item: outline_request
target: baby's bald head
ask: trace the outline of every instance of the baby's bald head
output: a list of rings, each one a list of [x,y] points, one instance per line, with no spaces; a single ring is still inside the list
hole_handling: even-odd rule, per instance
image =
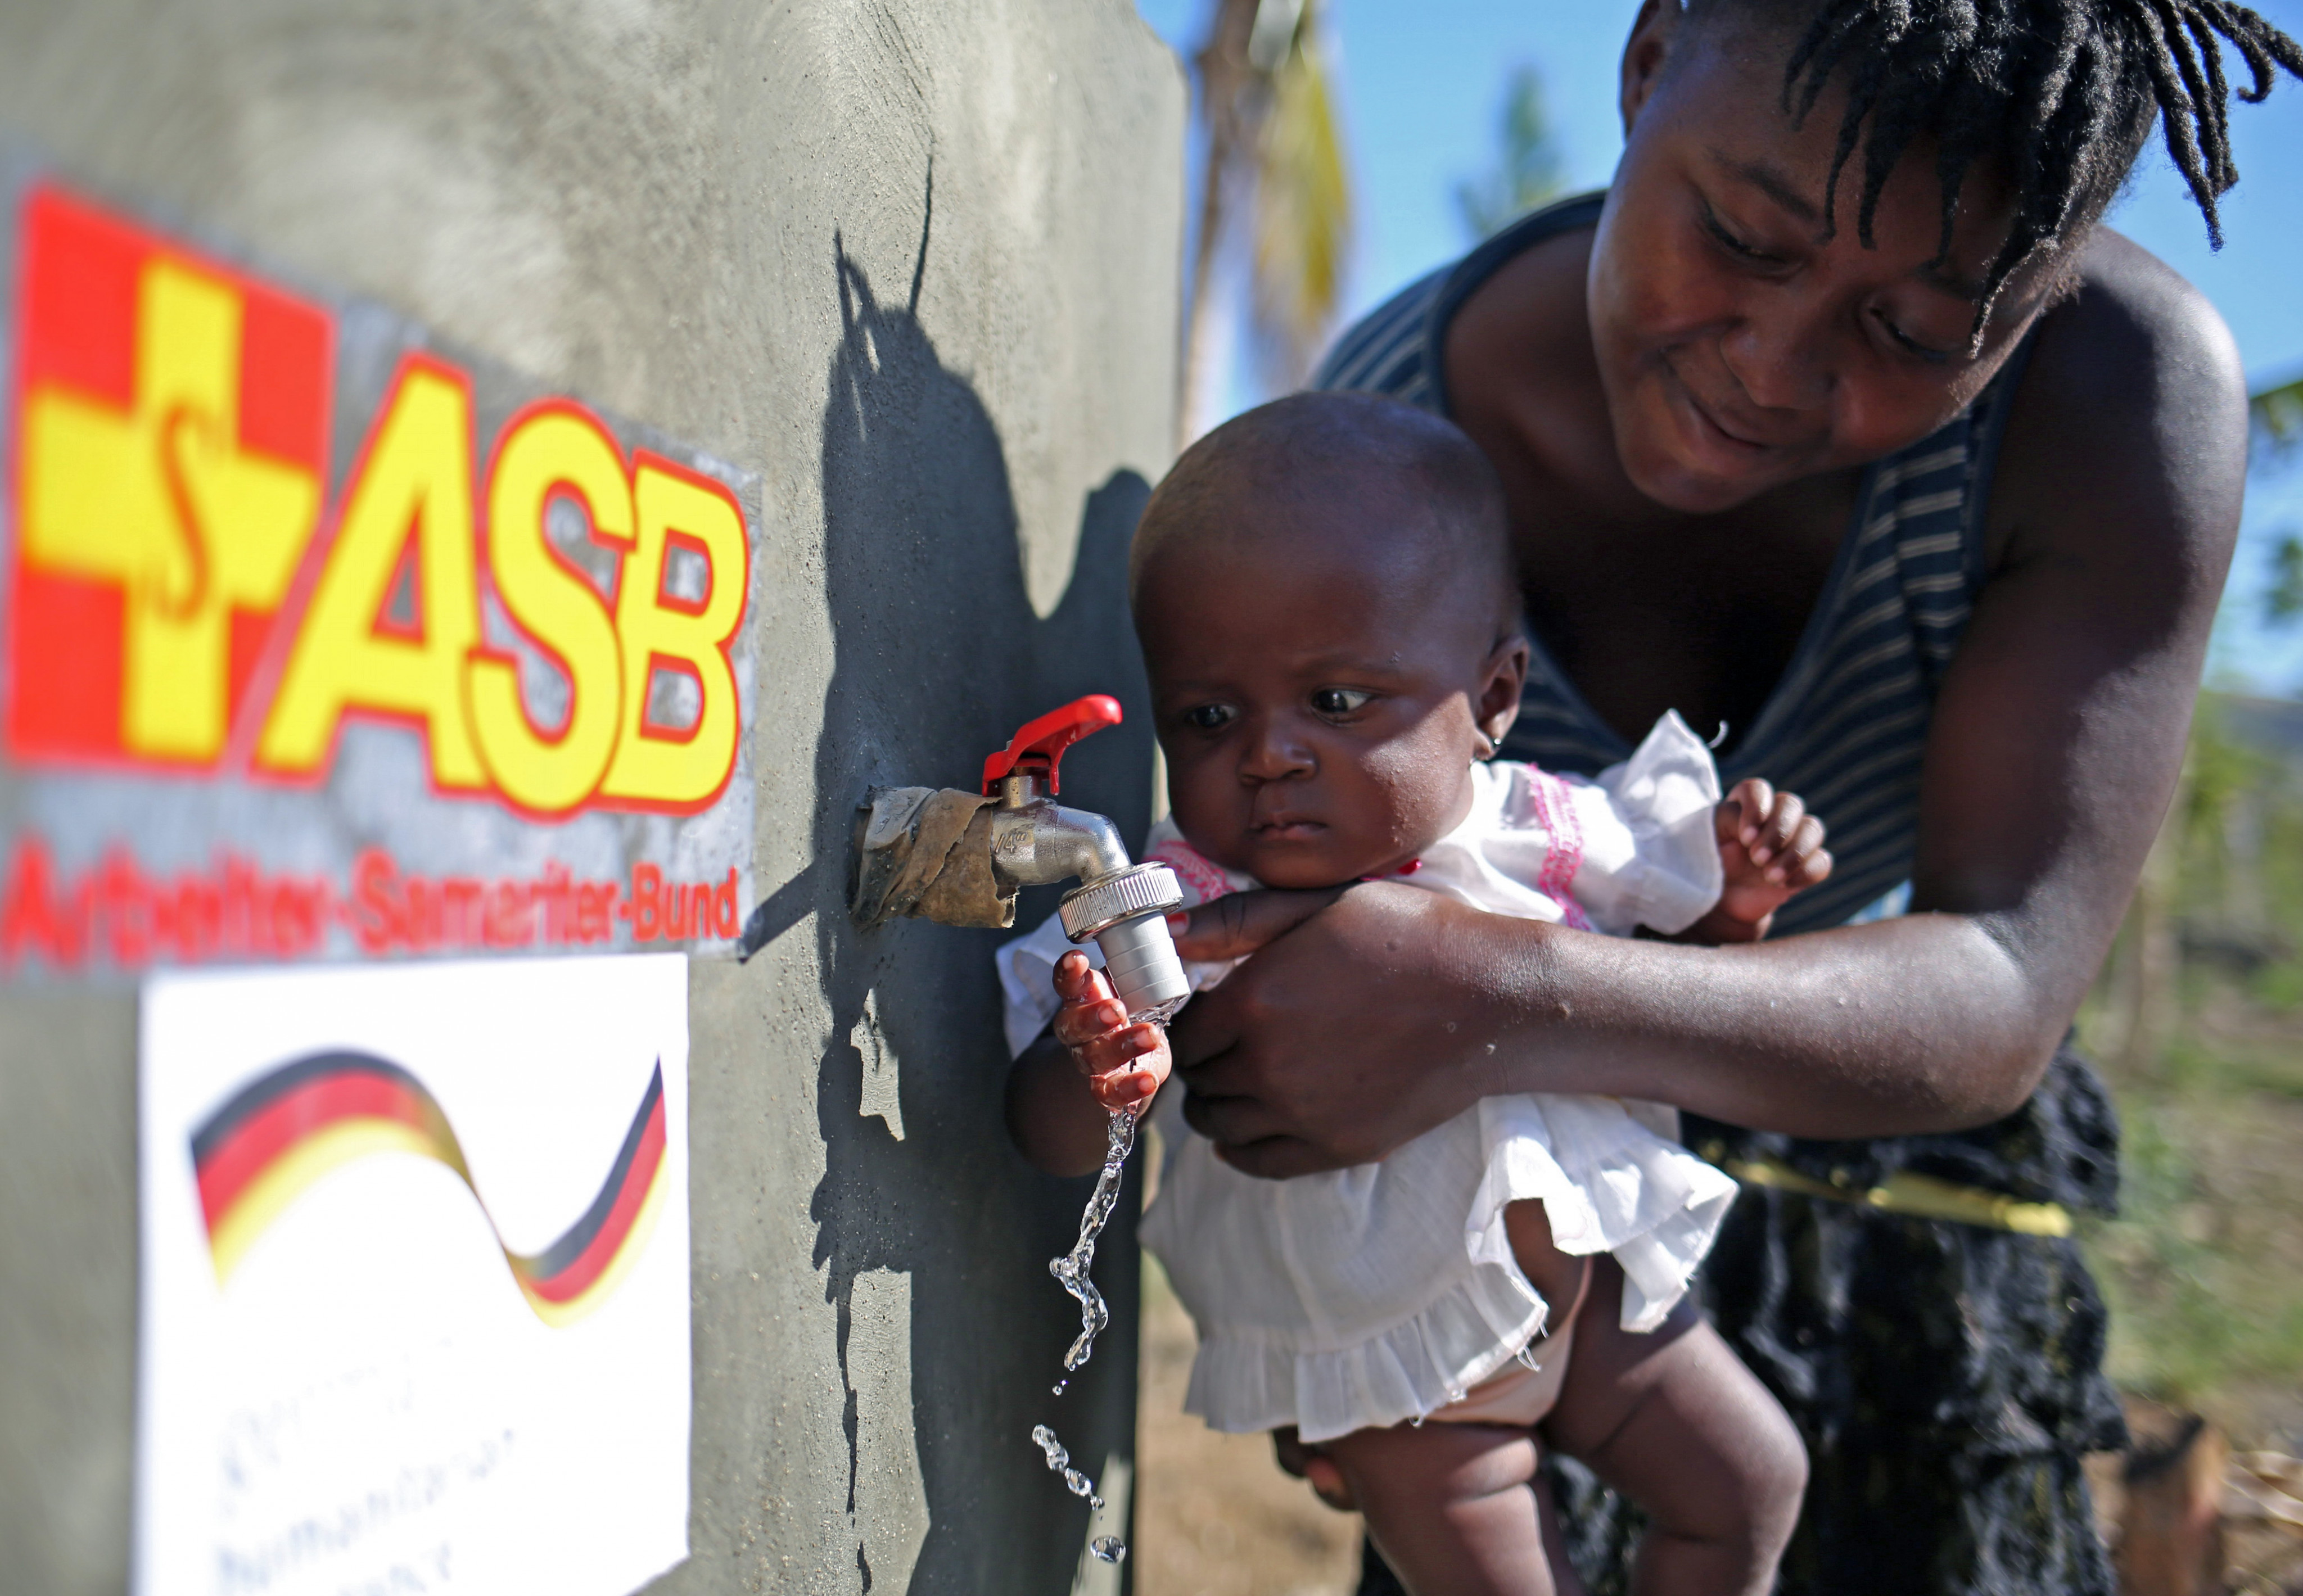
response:
[[[1209,857],[1272,886],[1325,887],[1397,868],[1464,819],[1472,801],[1473,763],[1492,756],[1516,714],[1529,650],[1517,630],[1517,587],[1500,488],[1481,454],[1445,419],[1372,396],[1316,393],[1278,401],[1233,420],[1189,448],[1152,498],[1133,545],[1131,600],[1151,682],[1155,726],[1167,757],[1171,813],[1188,840]]]
[[[1514,625],[1518,608],[1516,571],[1499,481],[1476,445],[1453,424],[1437,415],[1371,394],[1309,392],[1267,403],[1217,427],[1185,450],[1148,502],[1131,550],[1131,590],[1142,625],[1146,591],[1164,584],[1173,567],[1227,564],[1244,556],[1274,556],[1335,575],[1349,569],[1405,598],[1443,606],[1488,629],[1488,640]]]

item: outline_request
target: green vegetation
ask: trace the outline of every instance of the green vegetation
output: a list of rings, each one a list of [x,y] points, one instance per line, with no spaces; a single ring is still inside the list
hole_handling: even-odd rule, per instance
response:
[[[2126,1134],[2122,1216],[2090,1229],[2089,1253],[2115,1313],[2110,1369],[2122,1388],[2178,1406],[2215,1409],[2242,1435],[2261,1426],[2242,1410],[2260,1383],[2292,1385],[2303,1372],[2303,1282],[2290,1261],[2271,1257],[2303,1216],[2292,1199],[2265,1211],[2218,1178],[2219,1153],[2245,1128],[2199,1113],[2181,1098],[2220,1097],[2222,1109],[2236,1107],[2257,1089],[2248,1077],[2214,1079],[2197,1072],[2172,1093],[2122,1092]]]
[[[1493,235],[1521,216],[1559,195],[1563,190],[1562,162],[1537,69],[1529,63],[1514,68],[1506,84],[1493,168],[1477,181],[1459,182],[1455,192],[1457,207],[1464,227],[1475,241]]]
[[[2105,971],[2081,1015],[2081,1040],[2102,1063],[2118,1101],[2125,1133],[2122,1211],[2118,1220],[2090,1225],[2082,1236],[2113,1311],[2111,1371],[2125,1389],[2209,1413],[2242,1440],[2282,1440],[2303,1398],[2303,706],[2208,695],[2203,697],[2179,795]]]
[[[2265,388],[2250,397],[2251,415],[2259,438],[2274,451],[2290,450],[2303,437],[2303,376]]]

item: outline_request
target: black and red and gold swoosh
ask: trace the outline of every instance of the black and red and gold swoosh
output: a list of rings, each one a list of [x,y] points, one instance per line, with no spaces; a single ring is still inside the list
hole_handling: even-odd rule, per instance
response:
[[[257,1237],[316,1180],[348,1162],[377,1152],[404,1152],[434,1159],[473,1185],[457,1137],[435,1099],[413,1073],[381,1057],[349,1051],[316,1054],[273,1069],[235,1094],[193,1134],[190,1146],[218,1281],[227,1278]],[[537,1315],[549,1324],[567,1324],[588,1313],[612,1292],[645,1245],[661,1204],[666,1132],[660,1060],[608,1176],[583,1216],[553,1244],[533,1255],[503,1251],[515,1280]]]

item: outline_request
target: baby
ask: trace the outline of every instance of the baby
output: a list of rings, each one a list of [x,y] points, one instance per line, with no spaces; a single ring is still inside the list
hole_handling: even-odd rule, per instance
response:
[[[1736,1191],[1729,1178],[1677,1144],[1675,1110],[1605,1097],[1495,1096],[1371,1165],[1275,1183],[1243,1176],[1183,1125],[1168,1092],[1160,1111],[1168,1162],[1142,1229],[1201,1334],[1185,1406],[1223,1431],[1296,1429],[1363,1512],[1376,1546],[1418,1596],[1575,1590],[1537,1474],[1540,1441],[1580,1458],[1649,1513],[1637,1583],[1643,1592],[1765,1592],[1797,1514],[1806,1461],[1782,1410],[1682,1299]],[[1135,541],[1131,587],[1173,806],[1146,851],[1174,867],[1192,903],[1258,888],[1313,889],[1396,879],[1491,911],[1620,935],[1647,933],[1713,943],[1758,940],[1782,901],[1829,872],[1819,823],[1756,781],[1723,801],[1708,749],[1670,714],[1624,763],[1588,781],[1493,759],[1516,714],[1529,659],[1499,484],[1474,445],[1445,419],[1364,395],[1303,394],[1238,417],[1188,450],[1152,497]],[[1102,976],[1052,922],[1000,952],[1013,1048],[1008,1121],[1021,1148],[1045,1169],[1076,1174],[1100,1161],[1108,1109],[1143,1109],[1169,1073],[1164,1032],[1128,1023]],[[1187,966],[1198,991],[1228,973],[1225,964]]]

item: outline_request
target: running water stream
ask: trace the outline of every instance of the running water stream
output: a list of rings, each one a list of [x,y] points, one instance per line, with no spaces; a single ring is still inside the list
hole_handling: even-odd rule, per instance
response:
[[[1110,1112],[1107,1156],[1082,1218],[1077,1238],[1070,1252],[1050,1261],[1050,1272],[1081,1305],[1082,1329],[1063,1359],[1067,1378],[1052,1388],[1056,1395],[1062,1396],[1069,1378],[1089,1361],[1096,1337],[1109,1322],[1109,1306],[1090,1277],[1097,1242],[1117,1204],[1124,1178],[1125,1165],[1136,1140],[1137,1119],[1135,1110],[1117,1110]],[[1068,1453],[1049,1426],[1038,1425],[1031,1435],[1042,1449],[1050,1470],[1061,1475],[1067,1488],[1100,1510],[1104,1505],[1091,1479],[1071,1465]],[[1097,1559],[1116,1564],[1126,1557],[1127,1546],[1115,1536],[1104,1535],[1091,1541],[1089,1550]]]
[[[1097,1242],[1118,1201],[1126,1161],[1135,1144],[1138,1120],[1133,1109],[1110,1111],[1107,1154],[1095,1187],[1084,1212],[1076,1241],[1069,1253],[1050,1261],[1050,1272],[1081,1305],[1083,1329],[1066,1354],[1064,1365],[1067,1374],[1076,1372],[1089,1361],[1094,1338],[1109,1324],[1109,1307],[1090,1277]]]

